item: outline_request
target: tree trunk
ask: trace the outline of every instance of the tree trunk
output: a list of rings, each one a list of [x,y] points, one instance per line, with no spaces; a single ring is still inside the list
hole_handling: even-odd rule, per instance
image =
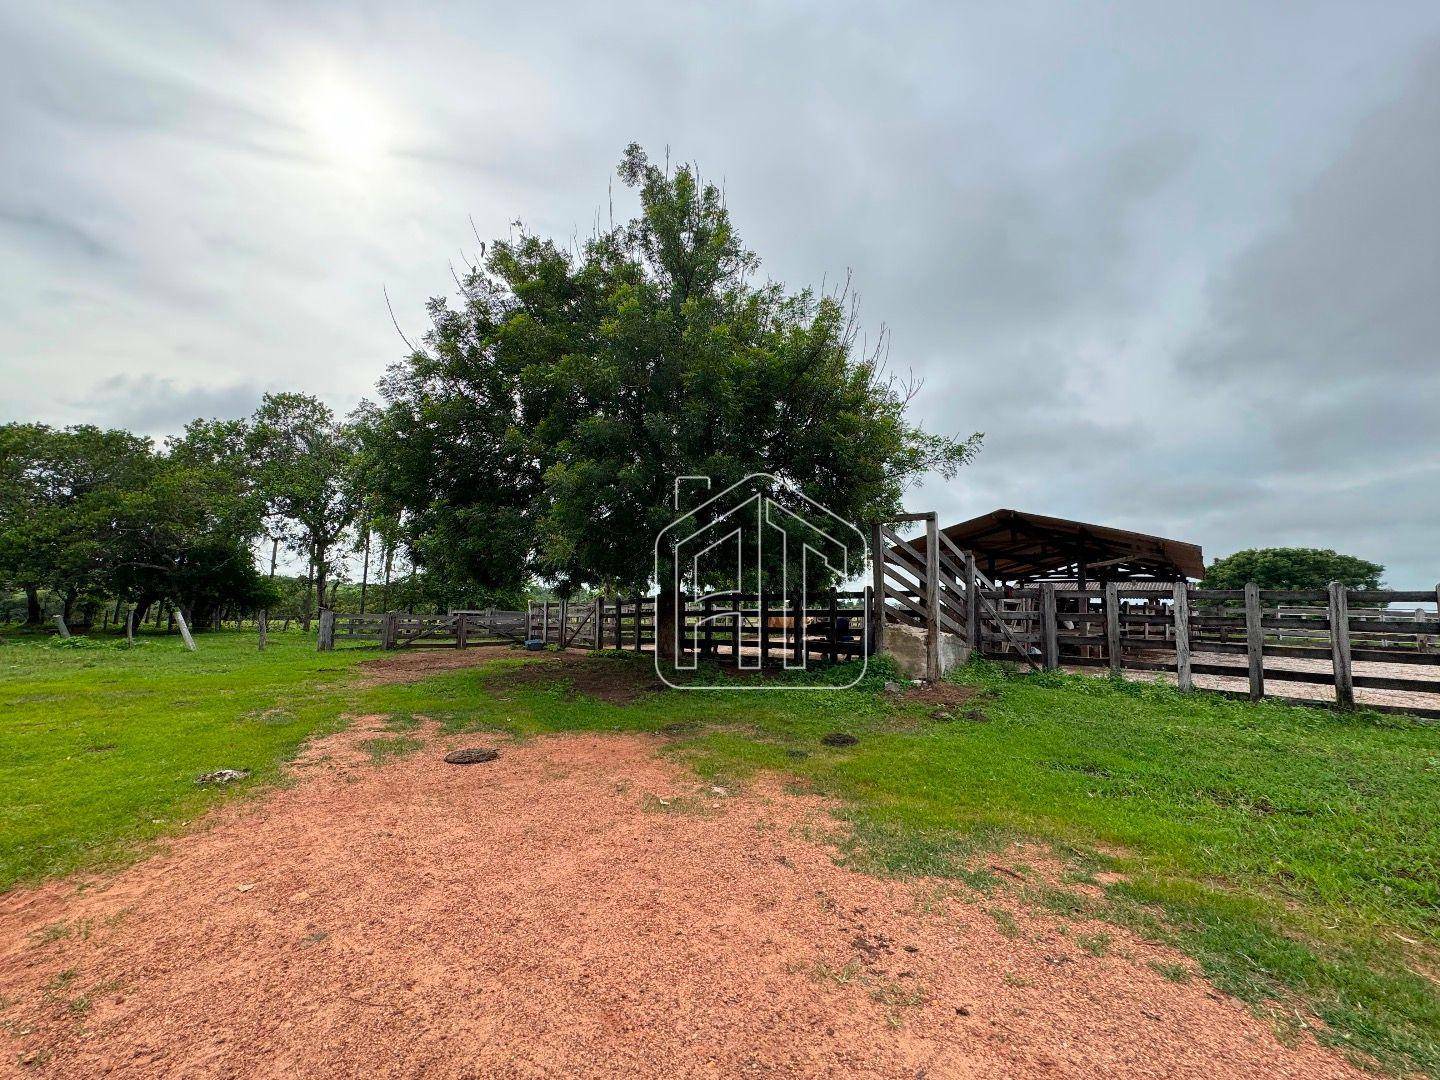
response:
[[[302,600],[302,613],[301,622],[303,631],[308,633],[312,619],[314,568],[314,550],[312,545],[307,573],[305,588]]]
[[[393,546],[387,542],[385,549],[384,560],[384,580],[382,594],[382,610],[389,612],[390,585],[393,559]]]
[[[366,609],[366,596],[368,584],[368,573],[370,558],[371,530],[367,527],[364,539],[364,553],[363,558],[362,581],[359,603],[359,613],[363,615]]]
[[[27,616],[26,621],[27,625],[39,625],[43,620],[43,612],[38,595],[38,587],[31,585],[23,586],[26,598],[27,610]]]
[[[317,604],[317,609],[326,605],[331,599],[327,594],[327,569],[326,560],[327,550],[317,543],[315,547],[316,588],[315,592]]]

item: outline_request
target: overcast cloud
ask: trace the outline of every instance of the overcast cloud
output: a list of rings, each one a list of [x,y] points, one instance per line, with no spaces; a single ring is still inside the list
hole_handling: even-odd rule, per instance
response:
[[[1005,506],[1160,532],[1201,543],[1208,556],[1275,543],[1331,546],[1384,562],[1395,587],[1429,587],[1440,575],[1440,8],[1433,4],[717,5],[705,12],[674,5],[373,5],[17,4],[0,0],[0,418],[120,425],[163,436],[194,415],[243,415],[265,389],[305,389],[348,411],[402,351],[381,294],[387,288],[406,331],[423,332],[425,298],[452,289],[449,267],[475,248],[469,218],[484,236],[506,235],[515,218],[554,236],[584,235],[608,215],[614,167],[629,140],[692,161],[725,186],[735,223],[769,274],[794,286],[853,278],[871,336],[888,326],[891,364],[926,381],[914,407],[932,429],[987,432],[984,454],[953,483],[925,482],[909,502],[953,520]],[[631,193],[618,188],[616,216],[632,211]]]

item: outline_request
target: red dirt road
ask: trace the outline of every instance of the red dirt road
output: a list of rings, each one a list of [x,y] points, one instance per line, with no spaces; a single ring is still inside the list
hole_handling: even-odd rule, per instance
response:
[[[378,766],[354,749],[366,725],[311,748],[295,785],[220,813],[209,829],[177,841],[169,852],[77,891],[73,880],[0,897],[0,1021],[6,1034],[2,1073],[49,1077],[881,1076],[886,1077],[1346,1077],[1362,1075],[1311,1040],[1287,1049],[1266,1025],[1198,980],[1166,981],[1146,961],[1179,959],[1111,928],[1044,920],[950,882],[877,880],[837,866],[823,840],[836,826],[820,804],[770,785],[721,795],[655,755],[659,739],[586,734],[502,746],[498,762],[461,768],[440,764],[441,753],[465,742],[431,737],[419,752]],[[1113,951],[1097,958],[1077,946],[1076,934],[1103,929],[1113,935]],[[990,909],[1010,910],[1019,936],[1006,936]]]

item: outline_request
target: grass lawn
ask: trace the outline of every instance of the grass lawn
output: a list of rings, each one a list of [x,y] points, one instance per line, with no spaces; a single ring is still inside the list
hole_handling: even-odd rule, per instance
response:
[[[130,857],[138,846],[195,818],[232,791],[197,787],[196,776],[221,768],[247,769],[253,777],[235,786],[241,791],[277,777],[285,760],[312,734],[336,724],[346,697],[337,687],[360,653],[346,650],[321,655],[300,633],[272,635],[268,651],[258,654],[253,634],[202,634],[197,652],[189,653],[175,636],[139,637],[136,647],[126,648],[122,639],[100,639],[91,647],[59,648],[46,639],[0,638],[0,889]]]
[[[507,682],[520,657],[407,683],[357,690],[343,674],[361,652],[317,653],[297,636],[257,657],[249,637],[211,634],[193,656],[167,640],[131,651],[57,650],[37,645],[0,646],[0,881],[11,884],[109,859],[199,813],[220,795],[194,787],[194,775],[218,767],[250,767],[263,782],[302,740],[351,711],[384,712],[399,733],[427,715],[453,731],[502,731],[521,737],[561,730],[667,730],[667,746],[707,777],[738,785],[757,770],[775,769],[840,800],[853,835],[848,858],[871,872],[952,876],[964,890],[1020,889],[1029,901],[1061,915],[1088,911],[1174,943],[1195,957],[1212,980],[1288,1026],[1310,1023],[1323,1039],[1353,1048],[1395,1071],[1440,1072],[1440,732],[1399,718],[1242,702],[1152,686],[1055,675],[1012,677],[985,665],[957,675],[982,691],[978,713],[938,721],[928,707],[887,701],[877,672],[854,690],[806,694],[768,690],[651,694],[623,706],[571,694],[564,683]],[[1067,863],[1072,879],[1108,882],[1100,902],[1063,888],[997,880],[986,871],[987,853],[1016,839],[1040,841]],[[860,736],[853,748],[826,749],[818,737],[836,729]],[[615,654],[599,661],[619,665],[647,661]]]

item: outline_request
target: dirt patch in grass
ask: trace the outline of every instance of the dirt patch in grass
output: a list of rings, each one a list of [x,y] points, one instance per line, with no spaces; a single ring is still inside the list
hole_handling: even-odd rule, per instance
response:
[[[366,717],[307,752],[294,784],[213,815],[209,828],[177,840],[168,853],[78,890],[73,879],[0,897],[0,1042],[11,1070],[37,1077],[419,1076],[975,1076],[1356,1078],[1362,1074],[1306,1036],[1287,1046],[1239,1003],[1182,974],[1183,957],[1117,928],[1059,917],[1013,896],[984,896],[938,878],[880,879],[837,865],[828,805],[763,781],[726,796],[655,752],[653,739],[575,734],[504,744],[498,760],[473,770],[444,766],[443,753],[464,744],[427,723],[407,733],[422,745],[377,763],[365,746],[386,731],[383,717]],[[46,933],[56,925],[88,928],[85,933]]]
[[[386,652],[371,660],[367,660],[358,665],[359,685],[369,687],[397,683],[414,682],[436,673],[481,665],[503,656],[521,656],[532,655],[506,645],[486,645],[461,650],[453,648],[426,648],[414,647]]]
[[[909,703],[917,703],[937,706],[958,707],[973,701],[983,693],[975,687],[959,685],[943,680],[933,682],[913,687],[900,695],[900,700]]]
[[[574,692],[597,700],[626,705],[645,694],[665,689],[651,666],[634,663],[627,658],[596,656],[583,653],[557,653],[544,656],[498,675],[489,684],[497,688],[545,685],[564,683]]]

